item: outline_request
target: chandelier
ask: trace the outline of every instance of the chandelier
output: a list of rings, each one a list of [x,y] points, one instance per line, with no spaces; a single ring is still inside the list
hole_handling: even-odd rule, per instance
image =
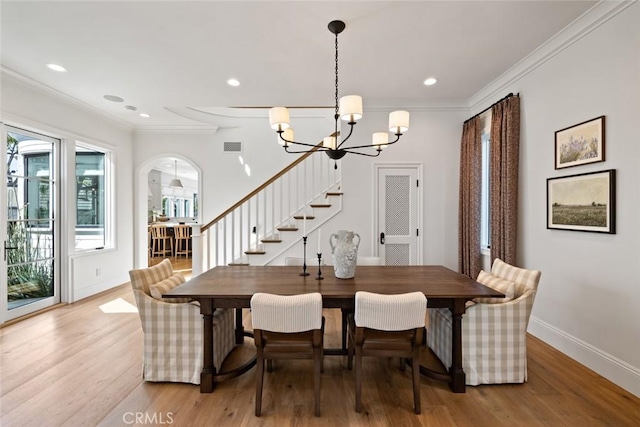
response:
[[[350,95],[339,98],[338,35],[347,27],[343,21],[335,20],[328,24],[329,31],[335,35],[335,111],[334,118],[335,122],[334,131],[330,136],[324,137],[321,145],[295,141],[293,130],[290,126],[289,113],[287,107],[274,107],[269,110],[270,127],[278,132],[278,141],[284,148],[287,153],[304,153],[316,150],[325,152],[332,159],[337,160],[349,153],[372,157],[379,156],[383,148],[397,142],[409,126],[409,111],[392,111],[389,116],[389,131],[395,134],[395,140],[389,142],[389,135],[386,131],[373,133],[371,145],[344,146],[345,142],[352,136],[354,126],[363,115],[362,97],[357,95]],[[344,138],[339,140],[340,132],[338,131],[340,118],[350,126],[348,135]],[[376,148],[374,153],[363,151],[368,148]]]

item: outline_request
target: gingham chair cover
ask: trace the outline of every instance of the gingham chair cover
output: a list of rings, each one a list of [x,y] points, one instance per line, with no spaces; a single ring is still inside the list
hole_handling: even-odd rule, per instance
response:
[[[516,283],[515,299],[509,302],[498,304],[474,304],[468,307],[462,321],[462,334],[463,368],[465,372],[467,385],[507,383],[524,383],[527,377],[526,332],[541,272],[536,270],[528,270],[511,266],[496,258],[493,264],[490,274]],[[429,309],[429,325],[427,337],[428,345],[447,368],[451,366],[451,339],[452,317],[449,309]]]
[[[425,320],[427,300],[423,293],[419,292],[415,292],[402,294],[388,295],[378,294],[364,291],[360,291],[355,293],[355,310],[354,319],[356,326],[379,330],[390,331],[402,331],[426,326],[425,325]]]
[[[179,382],[200,384],[200,376],[203,365],[203,322],[198,303],[168,303],[152,298],[149,293],[149,286],[173,276],[172,264],[166,259],[159,264],[149,268],[129,271],[132,286],[138,309],[144,335],[143,370],[143,377],[146,381],[169,382]],[[218,310],[214,314],[214,366],[219,370],[224,359],[234,346],[234,322],[232,310]]]
[[[256,293],[251,297],[252,324],[253,328],[271,332],[290,333],[303,332],[322,328],[322,297],[320,293],[311,293],[287,296],[264,293]]]

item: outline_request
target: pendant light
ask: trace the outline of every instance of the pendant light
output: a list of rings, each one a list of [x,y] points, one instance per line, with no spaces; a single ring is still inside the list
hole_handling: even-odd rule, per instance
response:
[[[172,179],[169,185],[169,187],[174,188],[183,188],[183,186],[180,179],[178,179],[177,174],[177,160],[175,160],[175,175],[174,179]]]

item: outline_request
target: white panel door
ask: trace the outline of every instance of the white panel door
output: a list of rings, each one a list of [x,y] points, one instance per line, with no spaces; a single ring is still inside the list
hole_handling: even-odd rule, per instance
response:
[[[418,265],[418,220],[419,216],[418,189],[418,166],[400,167],[381,167],[377,168],[378,206],[378,230],[377,234],[379,253],[384,265]]]

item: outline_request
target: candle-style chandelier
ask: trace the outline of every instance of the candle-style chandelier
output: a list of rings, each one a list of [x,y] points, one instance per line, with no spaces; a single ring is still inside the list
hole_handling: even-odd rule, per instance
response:
[[[319,151],[324,151],[332,159],[337,160],[349,153],[373,157],[378,157],[384,147],[396,143],[409,127],[409,111],[392,111],[389,116],[389,129],[396,137],[394,141],[389,141],[389,135],[386,131],[373,133],[371,144],[355,146],[344,146],[345,142],[351,137],[354,127],[359,119],[363,116],[362,97],[357,95],[350,95],[339,98],[338,36],[346,27],[345,22],[335,19],[328,24],[329,31],[335,35],[335,124],[334,131],[330,136],[324,137],[321,145],[295,141],[293,130],[290,126],[289,113],[287,107],[274,107],[269,110],[270,127],[278,132],[278,141],[288,153],[305,153],[315,148]],[[340,119],[347,121],[350,127],[348,135],[344,138],[339,140],[338,124]],[[375,148],[375,154],[361,151],[368,148]]]

